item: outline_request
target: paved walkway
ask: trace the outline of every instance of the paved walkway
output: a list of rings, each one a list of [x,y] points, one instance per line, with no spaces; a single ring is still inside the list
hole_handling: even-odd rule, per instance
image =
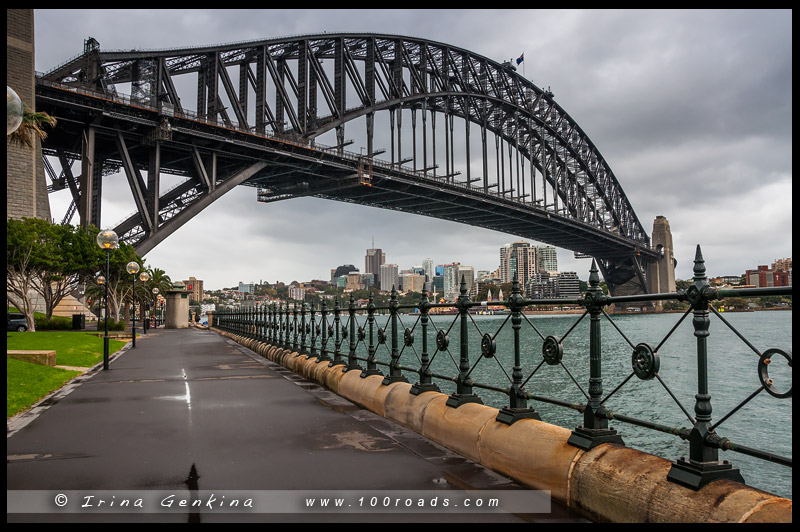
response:
[[[199,329],[158,330],[137,339],[137,347],[113,356],[109,371],[92,370],[34,412],[39,415],[24,427],[17,419],[8,422],[7,455],[7,494],[20,495],[14,490],[44,490],[43,499],[49,504],[56,495],[73,490],[121,501],[123,493],[175,493],[178,498],[210,491],[258,495],[293,496],[299,500],[324,493],[332,497],[360,492],[369,499],[402,490],[429,498],[469,490],[526,490],[517,484],[352,403],[213,332]],[[223,513],[207,507],[156,512],[103,513],[95,507],[85,510],[69,505],[69,514],[50,505],[43,513],[7,513],[8,521],[235,521],[311,522],[330,521],[571,521],[580,520],[553,500],[550,512],[532,515],[455,513],[438,509],[424,515],[405,511],[388,514],[366,509],[357,513],[298,511],[271,508],[271,514]]]

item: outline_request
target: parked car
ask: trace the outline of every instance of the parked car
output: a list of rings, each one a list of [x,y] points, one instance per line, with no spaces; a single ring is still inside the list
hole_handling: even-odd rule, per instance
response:
[[[27,320],[24,314],[18,313],[7,313],[7,331],[12,331],[25,332],[28,328],[27,324]]]

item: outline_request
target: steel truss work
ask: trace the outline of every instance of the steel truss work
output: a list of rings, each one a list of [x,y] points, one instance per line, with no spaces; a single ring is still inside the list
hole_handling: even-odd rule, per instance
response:
[[[641,292],[646,287],[644,262],[659,258],[611,169],[587,135],[554,100],[553,96],[516,73],[513,67],[443,43],[398,36],[370,34],[323,34],[182,49],[139,51],[101,51],[97,41],[87,40],[82,54],[37,77],[37,106],[52,111],[65,127],[44,144],[44,155],[59,158],[61,174],[47,168],[55,189],[69,187],[75,201],[65,220],[78,211],[82,223],[99,223],[102,174],[123,169],[138,210],[115,228],[143,254],[221,195],[240,183],[258,188],[258,200],[266,202],[301,196],[314,196],[411,212],[488,228],[541,241],[596,257],[606,277],[616,286],[634,283],[624,292]],[[365,146],[363,154],[346,152],[345,128],[364,131],[357,142]],[[161,172],[187,176],[186,181],[167,192],[158,190]],[[321,146],[315,139],[328,132],[336,133],[334,146]],[[74,176],[69,164],[81,159],[80,179]],[[376,146],[388,139],[388,148]]]

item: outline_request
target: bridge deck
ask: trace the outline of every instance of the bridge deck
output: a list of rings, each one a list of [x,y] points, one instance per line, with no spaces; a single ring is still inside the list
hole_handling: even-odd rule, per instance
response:
[[[453,489],[517,490],[525,488],[366,410],[264,359],[213,332],[191,329],[154,331],[138,340],[136,349],[129,349],[113,359],[109,371],[96,373],[7,439],[7,490],[65,490],[169,490],[188,497],[188,490],[295,490],[299,498],[313,490],[325,490],[334,498],[338,490],[364,490],[367,495],[389,490],[406,490],[443,496]],[[551,513],[525,516],[502,514],[385,514],[367,513],[327,514],[295,513],[247,515],[181,512],[137,514],[136,521],[229,521],[233,520],[308,521],[480,521],[581,520],[554,500]],[[133,516],[110,513],[55,513],[35,515],[8,514],[9,521],[130,520]]]

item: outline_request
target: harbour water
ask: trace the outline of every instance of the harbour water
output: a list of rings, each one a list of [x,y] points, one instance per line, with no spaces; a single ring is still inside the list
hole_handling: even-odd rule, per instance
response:
[[[574,315],[528,316],[523,319],[520,334],[523,379],[529,379],[524,388],[528,393],[585,405],[589,376],[589,316]],[[698,377],[696,340],[690,313],[659,348],[661,379],[640,380],[635,375],[604,403],[608,409],[620,414],[673,427],[691,428],[692,424],[665,387],[670,390],[688,413],[693,416]],[[712,408],[712,422],[716,423],[759,388],[758,355],[716,316],[712,314],[709,340],[708,371]],[[631,375],[632,346],[644,342],[657,347],[678,322],[683,314],[618,314],[610,316],[621,332],[605,317],[601,316],[603,394],[604,398]],[[788,457],[792,456],[792,398],[778,399],[762,391],[717,428],[716,432],[734,443]],[[482,316],[473,314],[469,320],[469,356],[472,380],[504,389],[510,385],[514,362],[512,328],[508,315]],[[779,348],[792,353],[792,311],[724,313],[724,318],[761,352],[771,348]],[[431,371],[456,378],[459,369],[460,322],[457,315],[432,316],[428,329],[428,353],[432,358]],[[792,498],[792,468],[732,451],[720,451],[720,459],[730,460],[741,472],[748,485],[788,498]],[[671,460],[688,455],[689,443],[676,436],[612,420],[611,425],[621,433],[626,445]],[[422,333],[418,315],[399,315],[398,346],[401,366],[416,368],[420,365]],[[544,421],[571,429],[582,424],[582,414],[572,409],[536,401],[529,401]],[[374,339],[377,360],[389,363],[391,350],[391,331],[389,315],[378,315],[376,319]],[[551,335],[563,339],[564,352],[561,366],[544,364],[531,376],[542,361],[542,339]],[[768,370],[780,392],[791,388],[791,368],[782,357],[775,357]],[[477,387],[473,390],[488,405],[499,408],[508,404],[507,395]],[[497,346],[496,357],[481,357],[480,340],[485,332],[495,336]],[[439,352],[436,347],[436,334],[440,329],[449,333],[449,348]],[[433,379],[443,393],[454,393],[456,384],[442,379]],[[357,342],[357,356],[366,358],[369,333],[366,327],[366,340]],[[414,330],[413,345],[404,346],[403,329]],[[378,346],[377,327],[387,330],[387,342]],[[350,338],[342,339],[341,352],[347,357]],[[405,371],[408,382],[418,382],[417,373]],[[359,327],[365,325],[366,316],[356,317]],[[347,325],[347,314],[343,312],[341,326]],[[334,350],[334,342],[331,338],[326,349]],[[383,374],[389,373],[386,366],[378,365]]]

